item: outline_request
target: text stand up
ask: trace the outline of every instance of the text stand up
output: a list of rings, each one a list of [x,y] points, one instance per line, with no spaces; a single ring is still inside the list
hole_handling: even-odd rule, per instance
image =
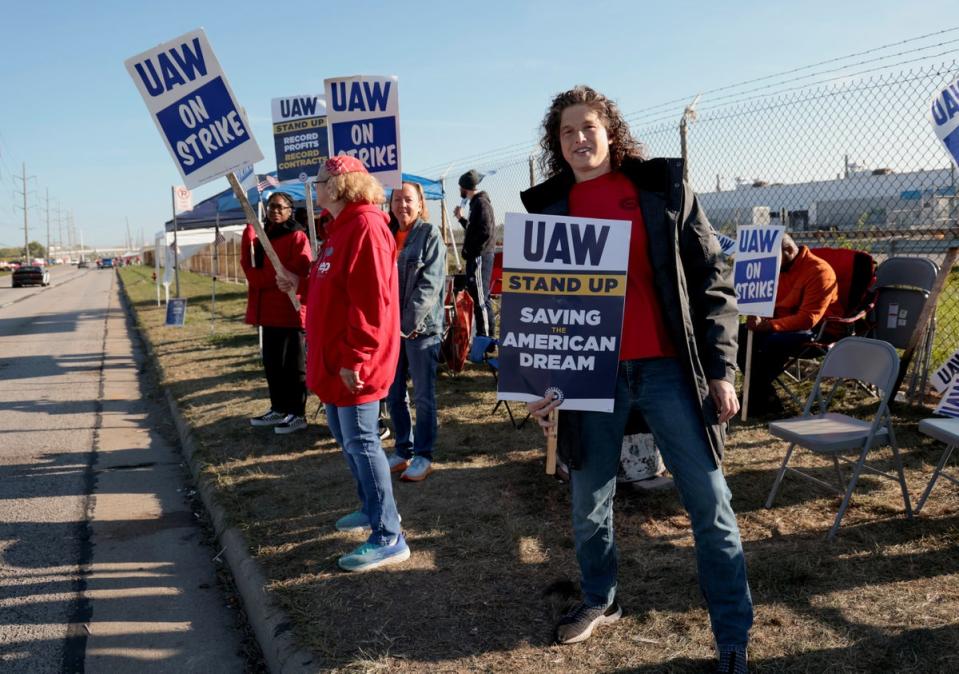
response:
[[[284,269],[277,255],[251,205],[234,172],[226,174],[235,195],[242,205],[247,221],[252,225],[265,252],[276,270]],[[292,288],[287,293],[296,311],[300,311],[300,303],[296,295],[296,289]]]

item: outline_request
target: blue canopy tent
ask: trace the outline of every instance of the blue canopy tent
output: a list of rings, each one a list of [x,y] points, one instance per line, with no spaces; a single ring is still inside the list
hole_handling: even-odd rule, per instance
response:
[[[235,224],[246,223],[246,217],[238,200],[230,188],[200,202],[191,210],[177,216],[177,229],[184,230],[210,228],[216,224],[218,213],[220,227]],[[258,196],[265,203],[276,190],[289,193],[298,204],[305,201],[305,185],[299,181],[291,181],[274,185],[269,185]],[[403,172],[403,181],[419,183],[423,188],[427,200],[444,200],[443,183]],[[275,178],[276,172],[268,174],[258,174],[258,179],[262,184],[268,176]],[[173,231],[173,219],[165,223],[165,231]],[[250,191],[251,203],[256,199],[256,192]]]

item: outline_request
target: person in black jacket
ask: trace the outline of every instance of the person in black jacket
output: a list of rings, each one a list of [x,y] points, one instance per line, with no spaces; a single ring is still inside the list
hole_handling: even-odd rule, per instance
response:
[[[721,463],[726,421],[739,410],[734,387],[738,315],[735,296],[718,241],[693,192],[684,182],[681,160],[644,159],[615,103],[591,88],[580,85],[555,97],[543,123],[541,164],[546,181],[522,193],[522,201],[530,213],[625,220],[632,222],[623,330],[613,412],[559,412],[558,431],[559,448],[570,467],[574,537],[584,600],[559,620],[555,639],[562,644],[587,640],[596,626],[616,621],[622,613],[616,596],[617,555],[613,532],[613,500],[623,437],[631,416],[640,415],[652,433],[692,522],[701,588],[706,599],[719,656],[719,672],[746,672],[747,642],[753,616],[742,545]],[[543,399],[527,405],[545,431],[552,427],[547,414],[562,401]]]
[[[496,242],[495,233],[495,216],[488,194],[476,189],[484,176],[473,169],[461,175],[458,182],[461,196],[464,201],[469,200],[469,219],[463,216],[462,206],[457,206],[454,210],[454,216],[465,229],[464,242],[462,252],[466,265],[467,288],[474,302],[474,312],[477,335],[488,336],[495,336],[495,319],[489,294]]]

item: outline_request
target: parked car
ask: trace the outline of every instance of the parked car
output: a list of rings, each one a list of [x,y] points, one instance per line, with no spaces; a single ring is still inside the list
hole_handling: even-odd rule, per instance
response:
[[[46,286],[50,285],[50,277],[49,272],[43,267],[35,265],[23,265],[12,274],[12,287],[16,288],[28,285],[37,285]]]
[[[108,268],[111,269],[114,267],[114,258],[102,258],[99,262],[99,268],[102,269]]]

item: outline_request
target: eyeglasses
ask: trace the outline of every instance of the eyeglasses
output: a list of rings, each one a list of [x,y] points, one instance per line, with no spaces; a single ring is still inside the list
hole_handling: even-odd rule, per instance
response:
[[[279,211],[279,212],[291,210],[289,206],[278,204],[270,204],[267,208],[267,210],[272,211]]]

